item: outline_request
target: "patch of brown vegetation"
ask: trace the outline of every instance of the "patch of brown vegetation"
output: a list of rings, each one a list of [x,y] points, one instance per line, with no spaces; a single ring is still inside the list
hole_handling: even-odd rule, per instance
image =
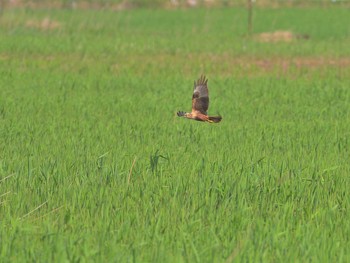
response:
[[[37,53],[39,54],[27,54],[24,61],[21,60],[22,70],[28,70],[32,65],[32,61],[37,61],[38,66],[47,71],[48,65],[55,64],[55,70],[66,72],[75,72],[80,73],[87,70],[105,70],[108,64],[110,74],[122,74],[126,72],[140,75],[153,73],[158,71],[173,73],[174,69],[184,75],[191,75],[195,72],[203,72],[208,74],[221,76],[250,77],[271,76],[276,79],[280,77],[293,79],[301,77],[312,77],[316,76],[320,78],[329,76],[329,73],[334,74],[340,78],[350,78],[350,56],[342,57],[273,57],[261,58],[246,56],[237,57],[235,54],[209,54],[205,53],[197,54],[170,54],[166,53],[150,54],[132,54],[122,55],[115,59],[114,56],[98,55],[89,55],[82,57],[81,53],[59,54],[52,54],[50,55]],[[17,61],[24,56],[20,53],[16,54],[10,53],[2,53],[0,56],[0,61]],[[96,60],[105,61],[101,64],[96,64]]]
[[[153,67],[167,67],[166,61],[176,60],[175,64],[181,64],[183,65],[182,69],[185,75],[188,72],[193,72],[193,68],[200,68],[200,72],[208,72],[224,76],[238,76],[253,77],[269,75],[276,77],[280,77],[297,78],[303,76],[311,76],[316,75],[320,76],[327,75],[326,72],[333,72],[339,76],[350,76],[350,57],[266,57],[268,58],[244,56],[238,57],[232,54],[216,54],[194,55],[191,54],[186,57],[170,57],[160,60],[153,58],[143,58],[142,61],[151,68],[152,65],[156,60],[158,64]],[[201,63],[200,61],[205,61],[205,63]]]
[[[280,30],[282,31],[268,32],[261,33],[259,34],[254,36],[254,39],[257,41],[266,43],[275,42],[292,42],[293,40],[302,39],[308,39],[309,37],[308,35],[294,34],[293,32],[289,31],[284,31]]]
[[[52,20],[48,17],[47,17],[40,21],[36,20],[28,20],[25,25],[30,28],[34,28],[42,30],[54,30],[59,29],[63,26],[58,21]]]
[[[324,58],[320,57],[322,58],[296,58],[292,59],[293,64],[297,67],[317,68],[326,67],[342,67],[340,68],[350,67],[350,58]]]
[[[336,58],[314,57],[296,57],[294,58],[281,58],[259,59],[239,60],[238,64],[247,69],[251,71],[255,68],[264,73],[272,72],[276,72],[280,75],[287,75],[291,72],[293,74],[297,72],[314,72],[319,71],[321,72],[327,69],[336,69],[340,71],[348,71],[350,68],[350,57],[342,58]]]

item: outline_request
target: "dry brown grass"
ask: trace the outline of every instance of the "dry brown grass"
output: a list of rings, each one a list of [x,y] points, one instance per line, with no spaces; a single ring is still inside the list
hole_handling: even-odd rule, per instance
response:
[[[46,31],[47,30],[56,30],[61,28],[62,26],[63,25],[59,22],[54,20],[52,20],[48,17],[47,17],[42,20],[30,20],[26,21],[25,26],[29,28],[33,28],[42,30]]]
[[[268,43],[273,42],[291,42],[295,40],[302,39],[309,39],[309,36],[307,35],[295,34],[294,33],[290,31],[286,31],[281,30],[277,31],[271,32],[266,32],[258,34],[253,37],[255,41]]]
[[[151,54],[119,56],[117,61],[111,57],[87,56],[82,60],[81,55],[77,53],[71,54],[54,54],[50,55],[34,54],[26,55],[26,61],[22,62],[23,71],[27,71],[26,62],[37,61],[42,69],[46,69],[48,65],[52,64],[59,65],[56,69],[64,72],[80,72],[81,69],[88,70],[96,70],[96,59],[105,60],[104,67],[100,69],[105,71],[107,66],[111,74],[120,74],[126,71],[142,75],[147,73],[159,71],[174,72],[174,65],[183,65],[177,70],[184,75],[193,75],[193,71],[200,72],[209,72],[214,75],[242,77],[255,77],[267,75],[278,77],[297,78],[301,76],[312,76],[316,74],[321,77],[326,73],[331,71],[335,73],[340,77],[350,77],[350,57],[276,57],[260,58],[244,56],[238,57],[231,54],[192,54],[174,55],[162,53],[157,55]],[[18,60],[15,54],[3,53],[0,56],[0,60],[4,62],[12,60]]]

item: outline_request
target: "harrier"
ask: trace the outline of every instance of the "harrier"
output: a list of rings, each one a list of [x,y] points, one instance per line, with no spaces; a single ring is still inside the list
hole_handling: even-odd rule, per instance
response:
[[[184,117],[190,119],[212,123],[217,123],[221,121],[222,117],[220,116],[209,116],[208,117],[207,112],[209,105],[209,99],[207,83],[209,81],[202,75],[198,80],[194,82],[194,90],[192,98],[192,112],[190,113],[185,112],[181,111],[177,112],[178,117]]]

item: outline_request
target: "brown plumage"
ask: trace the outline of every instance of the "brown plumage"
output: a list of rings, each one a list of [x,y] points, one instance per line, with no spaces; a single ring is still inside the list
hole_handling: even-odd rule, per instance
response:
[[[176,114],[180,117],[183,117],[194,120],[208,122],[213,123],[217,123],[221,121],[222,117],[220,116],[209,116],[208,117],[207,112],[209,105],[209,98],[208,89],[207,85],[208,79],[207,80],[203,74],[198,80],[194,82],[194,90],[192,98],[192,112],[190,113],[180,111]]]

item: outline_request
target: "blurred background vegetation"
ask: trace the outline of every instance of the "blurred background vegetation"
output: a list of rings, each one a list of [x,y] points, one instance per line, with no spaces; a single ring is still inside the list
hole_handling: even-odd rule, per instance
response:
[[[324,6],[337,5],[350,6],[350,1],[344,0],[268,0],[97,0],[34,0],[0,0],[1,9],[17,7],[38,8],[65,8],[80,9],[95,8],[93,9],[109,8],[119,10],[137,8],[174,8],[197,7],[214,7],[237,6],[246,6],[251,1],[255,6],[266,7],[300,6]]]

